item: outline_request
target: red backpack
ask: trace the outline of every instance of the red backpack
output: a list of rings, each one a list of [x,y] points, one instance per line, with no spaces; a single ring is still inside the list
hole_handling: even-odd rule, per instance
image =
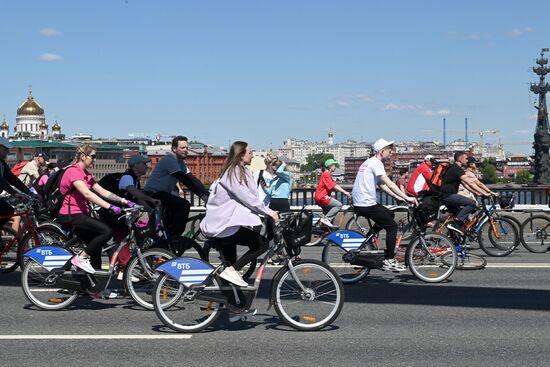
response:
[[[17,164],[13,167],[12,166],[11,171],[16,177],[20,175],[22,170],[30,161],[24,161]]]

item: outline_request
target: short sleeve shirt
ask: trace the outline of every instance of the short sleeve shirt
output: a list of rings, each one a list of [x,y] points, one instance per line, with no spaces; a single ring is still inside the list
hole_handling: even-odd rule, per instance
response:
[[[353,205],[356,206],[367,207],[377,205],[377,195],[376,190],[381,176],[386,175],[386,173],[383,162],[376,157],[372,157],[363,162],[359,169],[358,173],[355,180],[352,192]]]
[[[23,167],[18,177],[27,187],[31,186],[35,179],[35,176],[39,175],[39,171],[37,163],[33,160],[32,160]]]
[[[183,161],[178,161],[174,153],[169,153],[161,159],[160,159],[148,180],[145,186],[144,191],[155,193],[158,192],[165,192],[170,193],[176,190],[177,178],[172,174],[179,172],[186,174],[191,172]]]
[[[59,214],[63,215],[74,214],[84,214],[89,215],[90,211],[87,200],[85,198],[73,185],[75,181],[83,181],[90,190],[94,186],[96,182],[92,175],[87,170],[83,170],[78,163],[67,168],[64,173],[60,185],[60,191],[62,195],[66,195],[61,208]]]
[[[452,164],[447,171],[444,176],[442,181],[441,190],[441,198],[447,197],[453,194],[457,194],[461,181],[460,177],[464,175],[465,171],[461,167],[456,164]]]
[[[336,182],[332,178],[331,173],[326,169],[321,175],[317,188],[315,192],[315,200],[318,205],[323,206],[327,205],[331,201],[330,193],[332,189],[336,186]]]
[[[124,191],[128,191],[126,190],[130,187],[134,187],[138,189],[140,189],[140,185],[139,181],[136,182],[132,176],[128,174],[123,176],[122,176],[119,182],[119,187],[118,185],[119,190]]]

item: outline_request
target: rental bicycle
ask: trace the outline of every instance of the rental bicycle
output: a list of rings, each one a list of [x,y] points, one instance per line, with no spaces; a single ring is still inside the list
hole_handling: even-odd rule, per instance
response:
[[[216,321],[223,309],[244,316],[250,313],[253,302],[257,295],[264,273],[267,260],[274,254],[281,250],[285,250],[284,264],[275,275],[272,281],[270,293],[270,302],[281,319],[288,325],[298,330],[318,330],[332,323],[338,316],[343,306],[344,298],[343,286],[334,270],[322,262],[295,258],[303,244],[293,242],[292,233],[297,227],[304,212],[294,214],[290,213],[281,215],[281,221],[275,226],[274,239],[256,272],[254,284],[246,287],[238,287],[221,279],[218,275],[225,267],[224,261],[217,267],[195,258],[185,257],[174,259],[156,268],[162,274],[158,277],[153,293],[153,301],[156,314],[165,326],[179,332],[197,332],[203,330]]]

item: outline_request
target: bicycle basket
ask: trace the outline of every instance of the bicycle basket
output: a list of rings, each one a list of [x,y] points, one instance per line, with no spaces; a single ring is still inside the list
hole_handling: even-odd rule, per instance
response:
[[[287,251],[291,257],[299,255],[301,251],[300,247],[310,242],[311,240],[313,215],[311,211],[303,210],[294,215],[282,233],[284,238]]]
[[[512,209],[514,206],[515,205],[514,200],[514,195],[501,195],[499,199],[499,204],[502,210],[503,209]]]

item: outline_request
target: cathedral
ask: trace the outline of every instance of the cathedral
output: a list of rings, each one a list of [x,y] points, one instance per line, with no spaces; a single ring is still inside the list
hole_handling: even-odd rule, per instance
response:
[[[5,118],[0,126],[0,136],[8,138],[19,139],[62,140],[65,136],[61,134],[61,125],[56,120],[52,127],[50,134],[48,125],[46,121],[44,108],[36,101],[32,94],[32,90],[29,88],[29,94],[26,100],[17,108],[16,122],[13,135],[9,135],[9,125]]]

